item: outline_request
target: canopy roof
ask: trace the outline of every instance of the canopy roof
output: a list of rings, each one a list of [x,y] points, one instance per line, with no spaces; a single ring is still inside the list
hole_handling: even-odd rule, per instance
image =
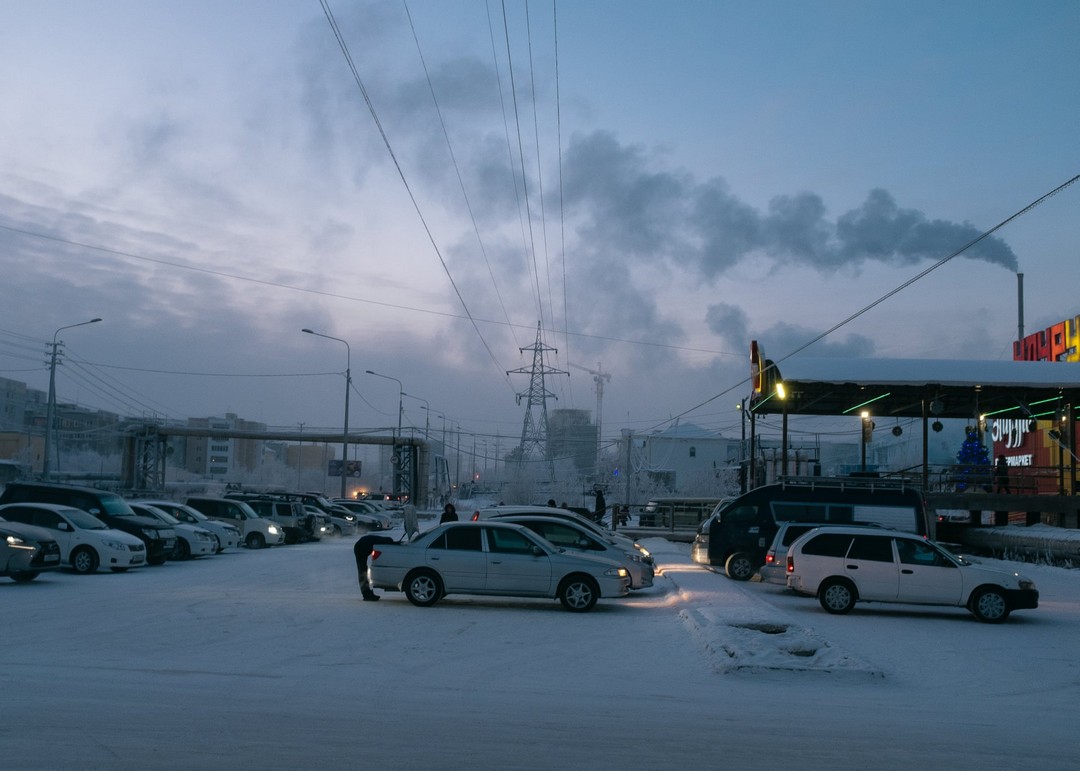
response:
[[[1020,418],[1033,415],[1046,419],[1062,405],[1080,403],[1080,362],[988,361],[935,359],[888,359],[794,358],[775,364],[766,361],[763,391],[752,396],[751,409],[758,414],[858,415],[864,410],[875,416],[922,417],[925,401],[931,418],[957,418],[974,419],[981,415]],[[782,385],[786,398],[778,397],[778,385]]]

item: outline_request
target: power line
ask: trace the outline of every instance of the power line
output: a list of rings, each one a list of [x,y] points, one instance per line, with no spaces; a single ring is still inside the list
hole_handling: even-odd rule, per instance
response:
[[[515,329],[534,330],[533,326],[413,306],[352,296],[339,293],[294,285],[151,257],[121,250],[0,224],[0,228],[26,236],[55,242],[134,260],[152,263],[172,268],[280,289],[415,313],[500,326],[508,326]],[[549,328],[550,332],[579,338],[646,346],[676,351],[724,356],[743,357],[742,353],[686,346],[577,332],[566,329]]]
[[[531,265],[535,287],[538,317],[543,328],[543,306],[532,221],[528,181],[525,166],[521,127],[509,34],[505,3],[503,0],[502,4],[504,37],[508,64],[512,102],[514,109],[514,120],[516,131],[518,150],[518,157],[521,174],[525,208],[525,216],[528,227],[527,258],[531,257]]]
[[[495,366],[503,371],[492,349],[483,335],[449,269],[404,173],[386,133],[380,121],[350,53],[348,46],[338,26],[327,0],[319,0],[355,82],[383,141],[389,155],[437,257],[465,313]],[[509,380],[503,377],[507,387],[513,390]]]
[[[476,235],[478,244],[490,277],[504,317],[509,328],[513,330],[505,303],[488,256],[456,156],[454,152],[443,114],[441,110],[420,43],[406,0],[403,1],[406,13],[420,60],[447,147],[459,184],[466,207]],[[502,365],[495,361],[502,369]]]

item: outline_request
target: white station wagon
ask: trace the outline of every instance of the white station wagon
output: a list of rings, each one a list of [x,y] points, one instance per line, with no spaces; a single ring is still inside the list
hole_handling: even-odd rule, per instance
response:
[[[94,574],[101,566],[117,573],[146,564],[146,549],[143,541],[133,535],[108,527],[105,523],[83,510],[58,504],[36,503],[15,503],[0,506],[0,518],[33,525],[47,531],[59,544],[62,563],[80,574]]]
[[[837,614],[849,613],[857,601],[941,605],[965,607],[981,621],[991,623],[1003,622],[1013,610],[1037,608],[1039,596],[1033,581],[1018,573],[986,567],[956,556],[937,544],[917,535],[896,531],[830,526],[811,530],[794,541],[787,552],[787,585],[796,592],[817,597],[825,611]]]
[[[415,606],[431,606],[446,594],[462,594],[557,598],[567,610],[577,612],[590,611],[600,597],[620,597],[628,594],[629,579],[627,569],[611,559],[561,550],[524,526],[507,522],[448,522],[424,533],[410,543],[378,544],[370,557],[369,576],[372,587],[403,592]]]

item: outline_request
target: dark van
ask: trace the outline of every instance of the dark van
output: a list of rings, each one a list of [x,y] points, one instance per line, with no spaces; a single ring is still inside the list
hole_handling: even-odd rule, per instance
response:
[[[764,563],[766,552],[776,533],[778,522],[809,522],[839,524],[874,524],[886,528],[927,535],[929,528],[923,497],[916,486],[901,480],[849,477],[797,477],[757,488],[720,507],[699,526],[692,548],[692,558],[700,564],[723,566],[728,577],[737,580],[749,580]]]
[[[175,546],[176,538],[175,530],[161,521],[137,515],[125,500],[115,493],[93,488],[45,483],[19,482],[9,482],[0,496],[0,504],[29,502],[57,504],[86,511],[104,522],[110,527],[138,537],[146,545],[146,562],[151,565],[162,565],[170,556]]]

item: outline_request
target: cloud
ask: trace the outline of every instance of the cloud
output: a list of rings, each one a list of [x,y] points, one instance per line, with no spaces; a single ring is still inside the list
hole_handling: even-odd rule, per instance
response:
[[[899,267],[943,258],[978,237],[982,231],[971,225],[930,218],[918,210],[899,207],[888,191],[873,189],[863,204],[830,222],[825,201],[816,193],[806,192],[773,197],[764,213],[743,202],[719,176],[698,184],[688,172],[655,169],[656,160],[641,147],[621,144],[611,132],[599,131],[573,137],[563,158],[567,203],[583,211],[577,235],[591,243],[603,242],[621,250],[628,259],[655,260],[663,257],[693,269],[700,275],[712,280],[745,259],[767,257],[779,264],[806,265],[825,274],[871,261]],[[962,255],[1016,271],[1017,259],[1007,243],[991,235]]]
[[[741,308],[725,303],[718,303],[709,306],[706,313],[706,323],[710,331],[734,344],[745,345],[751,338],[760,341],[767,349],[770,357],[782,356],[801,347],[818,335],[821,331],[781,321],[765,328],[755,328],[750,324],[747,314]],[[857,334],[851,334],[844,338],[832,337],[816,343],[805,351],[806,356],[830,358],[865,358],[873,356],[876,343],[870,338]]]
[[[979,236],[982,231],[971,225],[929,219],[922,213],[913,209],[901,209],[889,193],[880,189],[874,189],[860,208],[848,212],[837,219],[836,231],[840,247],[838,254],[840,263],[872,259],[899,264],[913,264],[923,260],[935,260],[943,258]],[[972,247],[962,256],[1000,265],[1014,272],[1018,269],[1017,259],[1011,248],[1000,239],[990,236]]]

